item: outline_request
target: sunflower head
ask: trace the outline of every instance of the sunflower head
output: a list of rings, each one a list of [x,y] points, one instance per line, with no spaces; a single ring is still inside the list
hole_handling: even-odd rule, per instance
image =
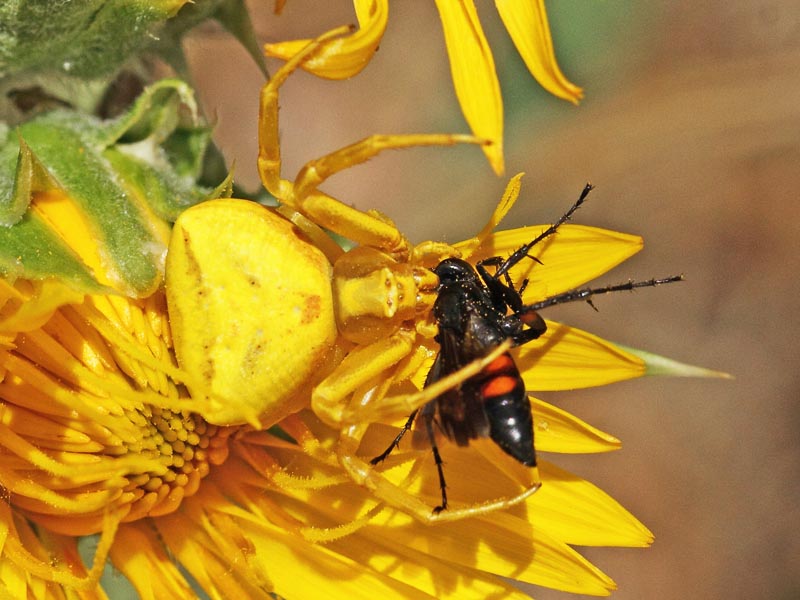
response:
[[[285,204],[281,210],[292,223],[251,203],[224,233],[220,223],[242,207],[236,202],[207,203],[221,211],[197,229],[186,220],[170,231],[169,223],[201,199],[225,192],[196,186],[196,161],[172,161],[179,140],[202,140],[207,130],[173,135],[180,116],[173,102],[188,104],[181,83],[161,82],[121,119],[105,125],[57,112],[33,121],[5,139],[8,188],[14,191],[0,216],[8,226],[0,294],[0,483],[8,497],[0,506],[4,543],[0,589],[12,596],[93,593],[107,555],[144,597],[191,595],[186,572],[212,597],[307,597],[324,589],[345,596],[515,597],[509,578],[579,593],[606,595],[614,582],[573,550],[572,545],[646,546],[653,537],[641,523],[595,486],[543,459],[525,466],[487,440],[470,438],[467,447],[436,433],[437,399],[460,391],[498,365],[516,364],[512,382],[532,391],[600,385],[647,374],[653,357],[630,351],[563,324],[545,321],[546,331],[514,350],[503,341],[454,370],[426,380],[443,345],[430,313],[441,290],[429,267],[455,255],[472,265],[516,252],[553,226],[494,231],[520,192],[517,176],[488,223],[473,239],[452,246],[431,242],[413,246],[386,216],[345,205],[317,190],[326,177],[392,147],[484,141],[460,136],[374,136],[308,163],[293,182],[281,179],[276,89],[291,71],[338,39],[340,56],[348,44],[339,32],[315,42],[263,88],[259,164],[265,185]],[[641,248],[640,237],[564,223],[535,245],[534,260],[520,260],[500,278],[529,306],[571,291],[625,260]],[[531,396],[533,431],[538,452],[593,453],[618,449],[620,441]],[[425,415],[421,449],[412,443],[372,464],[388,441],[400,435],[397,421],[418,408]],[[94,565],[88,570],[76,557],[76,537],[101,532]],[[265,271],[276,257],[262,253],[261,243],[292,251],[291,270]],[[331,243],[321,226],[353,238],[362,248],[348,255]],[[359,20],[381,17],[382,2],[359,2]],[[433,514],[443,488],[443,468],[448,476],[449,507]],[[170,234],[172,240],[165,293],[162,260]],[[65,158],[51,142],[54,133],[64,139]],[[674,363],[660,361],[659,372],[679,372]],[[254,237],[243,230],[253,222],[264,226]]]

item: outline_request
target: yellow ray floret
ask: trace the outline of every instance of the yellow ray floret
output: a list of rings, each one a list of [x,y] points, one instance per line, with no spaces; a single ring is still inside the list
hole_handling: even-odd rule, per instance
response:
[[[496,175],[502,175],[504,171],[503,146],[503,111],[502,100],[493,57],[479,20],[472,0],[437,0],[436,4],[439,11],[450,61],[451,73],[457,97],[467,122],[476,136],[490,140],[492,144],[483,149]]]
[[[303,64],[302,68],[318,76],[330,79],[346,79],[359,73],[368,63],[377,49],[385,30],[388,20],[388,0],[354,0],[354,6],[360,27],[350,35],[331,42]],[[268,56],[287,60],[295,55],[308,45],[311,40],[306,39],[267,44],[265,50]]]
[[[576,104],[583,96],[582,89],[568,81],[561,71],[556,61],[544,0],[495,0],[495,4],[507,30],[530,72],[545,89],[556,96]]]

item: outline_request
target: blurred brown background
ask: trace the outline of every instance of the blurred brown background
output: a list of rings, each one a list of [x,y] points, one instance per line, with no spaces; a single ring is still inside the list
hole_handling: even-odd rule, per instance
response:
[[[546,95],[526,73],[491,3],[478,7],[500,72],[506,110],[507,176],[526,171],[521,199],[504,226],[551,222],[571,203],[587,180],[598,187],[574,221],[644,235],[646,250],[605,278],[608,282],[684,272],[687,283],[597,300],[599,314],[582,305],[555,308],[547,314],[621,343],[735,374],[736,380],[645,379],[588,391],[542,395],[624,440],[623,450],[605,455],[557,458],[558,462],[608,490],[653,530],[657,541],[649,550],[587,549],[584,553],[618,582],[617,599],[726,598],[800,598],[800,421],[797,316],[800,208],[800,9],[789,0],[635,3],[593,3],[565,0],[547,3],[559,60],[567,76],[587,91],[579,109]],[[433,2],[393,2],[384,44],[368,69],[350,82],[330,83],[301,74],[289,81],[281,98],[285,175],[291,177],[306,161],[372,133],[467,131],[452,92],[442,34]],[[461,240],[481,228],[508,180],[494,176],[478,150],[466,148],[397,151],[337,176],[323,187],[346,202],[387,212],[412,239]],[[259,71],[224,32],[206,27],[190,41],[191,63],[207,112],[218,116],[218,141],[228,158],[236,158],[237,183],[254,190],[258,185],[254,164]],[[333,26],[353,22],[352,6],[344,0],[336,3],[290,1],[282,17],[271,15],[272,2],[251,2],[261,41],[313,36]],[[549,590],[534,589],[537,599],[569,597]]]

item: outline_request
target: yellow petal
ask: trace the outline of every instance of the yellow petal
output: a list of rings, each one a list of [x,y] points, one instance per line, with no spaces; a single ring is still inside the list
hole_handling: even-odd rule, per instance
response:
[[[505,189],[504,193],[486,225],[483,228],[476,236],[459,244],[459,249],[463,259],[468,260],[476,249],[482,246],[516,202],[518,198],[521,188],[521,180],[525,173],[519,173],[511,178]]]
[[[115,542],[111,549],[110,556],[114,566],[122,572],[136,589],[142,600],[154,600],[158,598],[187,598],[192,597],[191,589],[175,564],[167,554],[166,549],[154,529],[141,523],[124,525],[119,528]]]
[[[568,81],[561,71],[555,59],[552,40],[543,0],[496,0],[496,6],[509,34],[531,73],[546,90],[558,97],[576,104],[583,96],[582,89]]]
[[[372,600],[376,598],[388,599],[421,598],[432,598],[404,582],[382,574],[323,545],[312,545],[276,527],[272,531],[255,531],[250,535],[255,541],[256,551],[265,565],[269,565],[270,573],[275,582],[275,587],[280,596],[288,598],[308,598],[319,597],[320,590],[324,590],[323,597],[333,600]]]
[[[89,583],[86,569],[78,553],[75,538],[60,536],[37,526],[13,513],[10,505],[3,503],[0,513],[0,546],[2,550],[2,567],[0,571],[0,598],[79,598],[83,600],[107,600],[106,594]],[[84,589],[76,589],[71,586],[80,586]],[[98,570],[94,570],[93,575],[99,575]]]
[[[526,258],[511,270],[512,280],[519,285],[525,279],[530,280],[523,297],[526,303],[530,303],[582,285],[605,273],[641,250],[643,241],[641,237],[598,228],[578,225],[562,225],[557,232],[534,247],[530,254],[540,260],[541,264]],[[511,230],[498,232],[488,237],[485,243],[470,255],[470,261],[474,262],[493,256],[506,256],[521,246],[530,242],[550,226],[537,225]],[[456,249],[469,248],[469,241],[455,245]]]
[[[530,513],[536,515],[534,522],[537,532],[544,531],[555,538],[574,545],[643,547],[652,544],[653,535],[647,528],[617,502],[597,487],[579,477],[565,471],[546,461],[539,461],[539,467],[543,482],[542,488],[527,501]]]
[[[436,4],[441,18],[451,69],[451,73],[457,97],[465,117],[474,134],[478,137],[490,140],[492,144],[483,148],[495,173],[501,175],[504,170],[502,139],[503,133],[503,108],[499,84],[491,51],[482,29],[472,0],[437,0]]]
[[[49,319],[55,310],[66,304],[79,303],[83,300],[84,294],[76,290],[70,284],[53,279],[48,279],[41,281],[30,281],[18,280],[13,286],[5,280],[0,280],[0,331],[14,333],[21,331],[28,331],[39,327]]]
[[[529,508],[529,514],[521,519],[503,511],[484,517],[448,523],[444,526],[428,527],[421,531],[417,523],[404,527],[392,527],[387,524],[389,510],[375,518],[375,524],[365,528],[364,534],[376,539],[391,537],[393,544],[436,555],[448,562],[525,582],[570,592],[597,595],[608,595],[608,591],[615,587],[613,581],[566,544],[537,527],[537,515]]]
[[[431,551],[423,552],[382,538],[388,537],[391,541],[393,529],[387,529],[382,532],[380,528],[369,527],[359,536],[350,537],[330,545],[359,564],[368,565],[376,571],[405,582],[433,598],[467,600],[471,599],[500,598],[512,600],[521,600],[529,597],[494,575],[449,560],[448,554]],[[411,527],[422,528],[417,523]]]
[[[615,345],[587,332],[547,320],[547,331],[541,338],[523,346],[517,351],[516,362],[526,384],[526,389],[534,391],[550,391],[576,389],[599,386],[645,375],[645,365],[642,360]]]
[[[181,510],[154,520],[153,523],[170,551],[211,597],[230,598],[265,598],[273,586],[266,578],[267,568],[251,568],[251,561],[255,560],[252,544],[242,536],[240,531],[229,542],[218,545],[209,535],[215,529],[215,523],[210,522],[207,512],[196,502],[183,502]],[[207,490],[207,485],[203,484],[203,495]]]
[[[574,453],[592,453],[612,451],[621,448],[621,442],[616,438],[589,425],[569,413],[538,399],[530,397],[534,413],[536,449],[545,452]]]
[[[81,208],[66,194],[57,190],[46,192],[39,192],[35,194],[32,208],[66,243],[69,247],[75,251],[96,276],[101,284],[113,286],[112,276],[109,272],[109,260],[104,256],[99,237]]]
[[[71,428],[64,424],[45,417],[39,413],[24,408],[11,403],[4,403],[2,412],[0,412],[0,423],[28,439],[34,438],[37,447],[70,452],[95,452],[103,450],[103,446],[84,433]]]
[[[517,580],[579,593],[605,595],[614,583],[556,536],[538,527],[538,519],[512,516],[505,512],[494,513],[489,517],[449,523],[445,526],[425,527],[404,513],[387,510],[375,516],[357,535],[348,537],[327,546],[355,559],[360,564],[366,561],[379,572],[388,574],[404,565],[410,568],[401,579],[427,592],[431,583],[425,579],[433,572],[438,582],[446,582],[453,578],[451,595],[458,597],[478,597],[496,584],[482,572],[511,577]],[[479,502],[513,494],[513,489],[503,473],[489,458],[474,452],[473,447],[459,448],[444,441],[440,447],[447,464],[446,472],[451,503],[460,505],[457,499]],[[364,491],[351,483],[330,488],[294,491],[301,501],[295,503],[290,498],[280,497],[281,507],[292,512],[292,516],[305,523],[327,524],[354,517],[361,511]],[[438,501],[439,483],[433,463],[424,450],[425,461],[415,482],[403,482],[404,475],[397,476],[395,471],[407,472],[404,464],[384,471],[394,481],[433,506]],[[598,501],[589,483],[579,491],[589,499],[569,504],[581,521],[574,529],[586,538],[597,540],[598,533],[583,519],[595,506],[587,500]],[[383,441],[370,440],[361,448],[368,456],[395,436],[396,430],[385,426],[373,426]],[[294,455],[281,461],[292,465],[293,470],[307,461],[296,450]],[[411,569],[411,560],[431,563],[426,570]],[[599,512],[601,517],[616,514],[610,508]],[[602,501],[614,505],[597,491]],[[470,590],[472,596],[467,595],[470,585],[480,586]],[[416,454],[410,451],[402,451],[406,456]],[[535,514],[535,508],[529,508],[529,515]],[[468,586],[463,591],[457,584]]]
[[[320,77],[331,79],[346,79],[359,73],[368,63],[377,49],[386,27],[388,19],[388,0],[354,0],[354,6],[360,28],[348,36],[339,38],[327,43],[309,59],[302,64],[302,68]],[[306,39],[270,44],[264,46],[267,56],[288,60],[308,44],[312,40]]]
[[[257,583],[261,590],[274,590],[279,596],[289,598],[310,598],[319,596],[321,589],[325,598],[346,600],[384,598],[431,598],[407,584],[372,570],[369,566],[351,559],[326,545],[308,543],[296,534],[276,525],[259,515],[251,515],[237,527],[238,518],[227,520],[230,501],[220,492],[205,484],[203,502],[185,502],[184,511],[158,520],[156,524],[170,548],[206,591],[218,590],[222,597],[234,597],[231,592],[247,590],[251,593],[237,597],[263,597],[254,589]],[[252,494],[254,502],[259,502],[263,489]],[[220,532],[233,539],[230,543],[221,537]],[[185,531],[196,531],[193,536],[186,537]],[[356,543],[352,537],[344,545]],[[262,581],[265,575],[270,578],[270,582]]]

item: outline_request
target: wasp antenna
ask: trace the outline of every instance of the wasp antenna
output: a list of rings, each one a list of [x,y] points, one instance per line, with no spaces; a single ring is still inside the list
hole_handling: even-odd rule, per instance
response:
[[[664,284],[676,282],[684,280],[684,276],[681,274],[662,278],[655,278],[639,281],[630,280],[624,283],[594,288],[585,288],[572,290],[559,294],[550,297],[535,303],[524,306],[521,312],[526,312],[537,311],[555,305],[582,300],[586,301],[596,309],[589,299],[594,296],[609,293],[623,291],[631,291],[638,288],[647,287],[653,287]]]
[[[494,277],[500,277],[524,258],[528,257],[540,264],[542,264],[538,258],[528,255],[528,252],[537,244],[546,238],[554,234],[562,224],[570,220],[572,216],[582,205],[594,187],[591,183],[587,183],[584,187],[579,197],[573,205],[554,223],[538,236],[530,242],[522,246],[507,258],[498,268]]]

